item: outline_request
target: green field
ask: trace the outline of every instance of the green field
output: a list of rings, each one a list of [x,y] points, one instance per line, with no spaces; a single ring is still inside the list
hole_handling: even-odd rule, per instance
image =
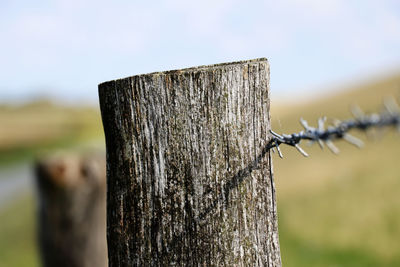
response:
[[[15,202],[8,207],[0,211],[0,267],[9,267],[13,266],[18,267],[34,267],[39,266],[39,258],[36,246],[36,236],[35,227],[36,227],[34,215],[35,211],[35,202],[32,195],[28,194]]]
[[[310,158],[305,158],[292,148],[282,147],[285,159],[274,156],[274,174],[277,190],[281,251],[284,266],[400,266],[400,169],[397,162],[400,157],[400,135],[391,129],[381,133],[375,133],[375,140],[367,140],[364,134],[355,134],[365,141],[365,147],[361,150],[343,142],[336,143],[341,150],[340,156],[334,155],[328,150],[323,151],[316,145],[310,147],[302,143],[302,147],[310,154]],[[9,141],[0,142],[0,161],[14,161],[31,158],[40,151],[69,146],[93,140],[103,141],[99,112],[92,108],[60,107],[38,104],[15,109],[8,107],[0,107],[0,117],[6,121]],[[400,75],[398,75],[323,98],[301,103],[283,103],[275,104],[275,99],[271,100],[272,108],[271,113],[273,129],[279,133],[290,133],[302,130],[298,120],[300,116],[308,120],[311,126],[320,115],[326,115],[330,118],[346,118],[350,116],[349,105],[356,103],[366,111],[380,111],[383,96],[400,96]],[[37,266],[38,260],[34,239],[34,204],[29,196],[16,202],[6,209],[0,210],[0,266]],[[35,129],[35,137],[25,137],[28,120],[29,129]],[[27,120],[28,115],[36,121],[31,123],[31,119]]]
[[[283,147],[284,159],[274,156],[274,168],[278,202],[280,240],[284,266],[400,266],[400,183],[400,169],[397,164],[400,157],[400,135],[391,129],[374,135],[376,140],[368,140],[362,133],[354,134],[365,141],[365,147],[361,150],[343,142],[336,143],[342,152],[338,155],[333,155],[327,148],[323,151],[316,145],[308,148],[307,143],[302,143],[302,147],[309,153],[310,157],[305,158],[292,148]],[[290,133],[302,130],[298,120],[301,116],[309,121],[309,125],[314,125],[319,116],[326,115],[330,118],[344,119],[350,117],[349,106],[356,103],[366,112],[381,111],[384,96],[400,97],[400,75],[379,82],[367,84],[339,94],[307,103],[274,106],[272,101],[272,126],[276,132]]]

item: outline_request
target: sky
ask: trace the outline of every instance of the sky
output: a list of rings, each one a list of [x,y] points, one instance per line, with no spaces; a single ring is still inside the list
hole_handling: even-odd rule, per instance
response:
[[[0,102],[18,101],[46,96],[64,101],[98,101],[97,85],[105,81],[144,73],[263,57],[268,58],[271,68],[271,91],[273,97],[307,97],[335,87],[334,85],[379,76],[391,71],[400,71],[400,0],[364,0],[360,1],[342,0],[297,0],[263,1],[209,0],[196,1],[182,0],[158,1],[51,0],[46,1],[14,0],[1,0],[0,5]]]

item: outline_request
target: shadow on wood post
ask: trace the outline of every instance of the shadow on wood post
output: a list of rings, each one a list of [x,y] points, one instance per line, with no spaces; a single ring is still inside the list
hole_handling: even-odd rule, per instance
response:
[[[267,59],[260,59],[140,75],[99,84],[100,104],[107,148],[107,237],[109,256],[109,266],[281,266],[278,234],[275,189],[272,177],[272,166],[270,154],[263,150],[270,138],[269,97],[269,67]]]

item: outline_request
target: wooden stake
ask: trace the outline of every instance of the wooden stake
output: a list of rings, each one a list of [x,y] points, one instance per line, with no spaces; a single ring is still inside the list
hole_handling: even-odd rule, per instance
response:
[[[99,95],[107,149],[107,231],[109,258],[109,266],[281,266],[278,236],[276,203],[270,152],[264,157],[258,157],[270,138],[269,99],[269,66],[266,59],[252,60],[141,75],[99,84]]]
[[[82,156],[73,154],[55,155],[40,159],[36,164],[36,172],[39,202],[38,215],[38,224],[40,249],[43,266],[48,267],[107,267],[106,226],[106,202],[105,159],[104,155],[95,153]]]

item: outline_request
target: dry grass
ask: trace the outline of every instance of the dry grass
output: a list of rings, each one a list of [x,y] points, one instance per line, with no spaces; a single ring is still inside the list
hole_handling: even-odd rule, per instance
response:
[[[68,146],[94,139],[98,140],[103,143],[103,134],[99,110],[91,107],[77,107],[57,106],[47,102],[36,102],[17,107],[7,106],[0,106],[0,164],[30,158],[44,150]]]

